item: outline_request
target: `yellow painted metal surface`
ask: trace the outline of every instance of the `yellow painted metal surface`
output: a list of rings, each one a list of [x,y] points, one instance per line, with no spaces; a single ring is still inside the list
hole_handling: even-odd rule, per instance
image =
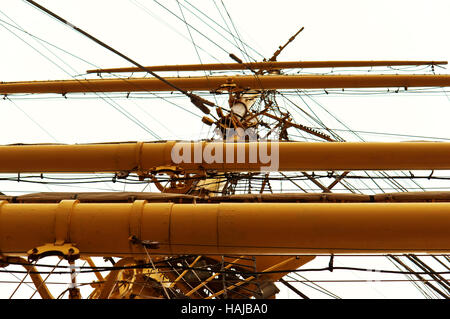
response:
[[[322,68],[345,67],[361,67],[384,66],[422,65],[438,65],[447,64],[447,61],[402,61],[384,60],[382,61],[270,61],[260,62],[238,63],[223,63],[201,64],[173,65],[147,66],[146,69],[153,71],[191,71],[214,70],[234,70],[259,69],[263,70],[297,68]],[[132,72],[145,72],[141,69],[136,67],[129,67],[127,68],[112,68],[88,70],[87,73],[109,73]]]
[[[81,202],[92,203],[108,203],[131,202],[138,200],[145,200],[149,202],[204,203],[235,202],[341,202],[428,202],[432,201],[443,202],[450,202],[450,191],[422,191],[420,192],[403,192],[383,193],[371,195],[348,193],[273,193],[221,195],[213,194],[211,196],[200,196],[180,194],[142,192],[52,192],[32,193],[14,196],[10,195],[0,195],[0,200],[17,203],[55,203],[65,200],[77,199]]]
[[[267,75],[265,76],[221,76],[164,78],[171,83],[184,91],[210,91],[220,89],[223,84],[235,84],[238,88],[271,90],[276,89],[314,89],[337,88],[399,87],[443,87],[450,86],[450,75],[288,75]],[[70,80],[48,81],[14,82],[6,82],[0,83],[0,94],[29,93],[56,93],[63,94],[77,92],[134,92],[157,91],[174,91],[173,87],[156,78],[124,78],[118,79]]]
[[[393,170],[406,169],[410,170],[441,169],[450,169],[450,143],[440,142],[403,142],[397,143],[359,142],[320,143],[298,142],[262,142],[248,143],[192,142],[178,143],[178,147],[185,147],[190,150],[189,161],[175,163],[172,159],[172,149],[177,142],[145,143],[136,143],[87,144],[69,145],[22,145],[0,146],[0,173],[33,172],[107,172],[128,171],[139,172],[156,170],[160,167],[179,167],[188,171],[208,170],[227,171],[256,171],[278,161],[278,166],[274,168],[279,171],[320,170]],[[204,154],[213,154],[212,150],[223,153],[223,163],[205,160]],[[269,163],[264,163],[259,155],[267,149],[267,154],[274,156]],[[249,157],[256,150],[257,155],[254,163]],[[241,163],[238,156],[241,151],[245,156]],[[196,151],[200,160],[196,162]],[[278,154],[274,151],[274,147],[278,148]]]
[[[14,204],[3,201],[0,205],[0,249],[4,255],[23,255],[33,247],[55,242],[57,229],[55,221],[58,211],[64,207],[68,210],[68,236],[66,240],[78,248],[82,256],[147,256],[143,246],[131,242],[130,237],[159,242],[159,248],[149,250],[150,254],[161,255],[195,254],[200,255],[281,255],[351,253],[450,253],[450,203],[341,203],[337,204],[321,203],[237,203],[201,204],[147,203],[143,201],[115,204],[92,204],[72,202],[68,206],[64,201],[59,204]]]

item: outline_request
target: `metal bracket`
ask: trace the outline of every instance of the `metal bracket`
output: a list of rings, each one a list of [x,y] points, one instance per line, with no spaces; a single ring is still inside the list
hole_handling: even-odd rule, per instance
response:
[[[69,243],[60,245],[52,244],[47,244],[33,248],[27,252],[28,256],[28,262],[36,261],[44,257],[51,256],[59,256],[70,261],[74,261],[80,257],[80,252],[78,248]]]
[[[145,240],[141,240],[136,237],[136,236],[133,235],[129,237],[129,241],[134,245],[141,245],[146,248],[149,249],[156,249],[160,248],[160,243],[156,241]]]
[[[70,227],[71,215],[74,208],[79,202],[78,200],[62,200],[58,205],[55,216],[55,245],[59,246],[65,243],[70,243]]]
[[[147,178],[151,178],[158,174],[170,173],[173,174],[179,174],[183,172],[183,168],[182,167],[174,166],[158,166],[156,167],[152,167],[151,169],[143,171],[144,170],[139,170],[137,173],[138,176],[140,181],[142,181],[146,179]]]
[[[227,83],[221,85],[216,89],[215,89],[210,93],[230,93],[228,94],[235,93],[241,93],[245,91],[249,90],[251,89],[247,87],[245,88],[239,86],[232,80],[234,79],[229,79],[228,78]]]

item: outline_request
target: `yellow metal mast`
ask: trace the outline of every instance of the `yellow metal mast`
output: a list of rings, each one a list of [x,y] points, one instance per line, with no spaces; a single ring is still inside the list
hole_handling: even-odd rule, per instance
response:
[[[154,71],[206,71],[229,70],[275,70],[297,68],[334,68],[357,67],[369,67],[392,66],[408,66],[431,65],[445,65],[449,63],[446,61],[411,61],[413,60],[403,61],[383,60],[381,61],[273,61],[238,63],[224,63],[202,64],[172,65],[146,66],[147,69]],[[87,73],[108,73],[137,72],[146,72],[138,67],[129,67],[127,68],[111,68],[87,70]]]
[[[221,172],[259,171],[264,167],[274,164],[276,171],[379,170],[441,170],[450,169],[450,143],[444,142],[348,142],[326,143],[302,142],[261,142],[239,143],[205,142],[173,142],[84,144],[70,145],[20,145],[0,146],[0,172],[5,173],[30,172],[69,172],[73,173],[84,172],[145,172],[168,168],[189,171],[215,170]],[[190,150],[186,161],[176,162],[171,155],[175,149]],[[262,149],[267,150],[269,156],[274,155],[273,162],[264,162],[260,156]],[[206,158],[212,153],[213,161]],[[254,161],[250,159],[252,154],[256,155]]]
[[[146,248],[153,255],[177,255],[192,254],[215,255],[283,255],[349,253],[355,254],[368,253],[450,253],[450,203],[293,203],[241,203],[195,204],[151,203],[140,200],[133,203],[103,204],[80,203],[76,200],[65,200],[57,204],[19,204],[0,202],[0,246],[4,255],[25,255],[39,256],[54,250],[63,249],[66,245],[82,256],[125,256],[146,257]]]
[[[221,76],[165,78],[168,82],[185,91],[213,91],[232,86],[244,90],[248,89],[263,90],[288,89],[315,89],[338,88],[367,88],[390,87],[445,87],[450,86],[450,75],[279,75],[245,76]],[[150,92],[175,91],[172,87],[156,78],[122,78],[116,79],[72,80],[51,81],[7,82],[0,83],[0,94],[33,93],[57,93],[61,94],[85,92]]]

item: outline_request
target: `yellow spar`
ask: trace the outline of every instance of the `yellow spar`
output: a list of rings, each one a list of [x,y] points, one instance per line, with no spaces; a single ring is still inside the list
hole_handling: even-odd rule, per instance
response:
[[[272,70],[294,68],[324,68],[347,67],[364,67],[387,66],[424,65],[444,65],[448,63],[447,61],[400,61],[385,60],[381,61],[269,61],[259,62],[237,63],[224,63],[202,64],[172,65],[146,66],[145,68],[154,71],[191,71],[214,70],[244,70],[249,69],[253,70],[257,69],[266,70]],[[112,68],[88,70],[87,73],[109,73],[132,72],[144,72],[141,68],[133,67],[129,67],[127,68]]]
[[[245,89],[269,90],[278,89],[314,89],[337,88],[365,88],[388,87],[445,87],[450,86],[450,75],[267,75],[263,76],[221,76],[164,78],[168,82],[185,91],[212,91],[220,89],[225,85]],[[57,93],[61,94],[83,92],[129,92],[162,91],[174,91],[173,87],[156,78],[122,78],[116,79],[70,80],[46,81],[16,82],[0,82],[0,94],[31,93]]]
[[[271,255],[321,254],[340,253],[409,253],[413,252],[450,253],[450,203],[241,203],[195,204],[151,203],[140,200],[130,203],[103,204],[80,203],[75,200],[65,200],[57,204],[17,204],[0,201],[0,251],[5,255],[23,255],[38,247],[54,245],[64,249],[65,245],[76,247],[81,256],[146,256],[145,249],[156,255],[200,254]],[[144,248],[140,241],[150,241],[154,247]]]
[[[156,171],[162,167],[174,167],[189,171],[198,171],[213,170],[221,172],[258,171],[262,169],[279,171],[348,170],[441,170],[450,169],[450,143],[442,142],[399,142],[395,143],[373,142],[346,142],[324,143],[296,142],[261,142],[239,143],[205,142],[141,142],[67,145],[49,144],[0,146],[0,173],[35,172],[117,172],[121,171],[136,172]]]

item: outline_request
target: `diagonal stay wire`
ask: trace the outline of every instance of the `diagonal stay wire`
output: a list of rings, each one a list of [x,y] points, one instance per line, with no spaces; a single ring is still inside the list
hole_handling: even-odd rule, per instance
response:
[[[20,287],[24,282],[26,278],[31,272],[32,274],[32,267],[30,267],[26,273],[26,274],[18,285],[17,285],[15,289],[10,296],[9,299],[13,299],[12,298]],[[33,264],[30,265],[34,266]],[[35,264],[37,262],[36,260]]]
[[[236,34],[238,40],[242,46],[241,52],[245,55],[244,56],[245,58],[246,56],[248,63],[251,58],[253,61],[257,61],[251,57],[246,50],[244,43],[241,38],[241,36],[238,31],[223,1],[221,0],[221,3],[225,11]]]
[[[102,97],[98,92],[94,92],[96,95],[123,115],[154,137],[158,139],[157,135],[150,129],[144,124],[127,111],[115,101],[107,97],[108,96]],[[4,28],[13,34],[47,60],[54,65],[77,81],[79,81],[63,68],[35,47],[23,39],[14,32],[6,27],[6,26],[2,24]],[[110,101],[107,100],[110,99]]]
[[[185,23],[193,30],[194,30],[211,42],[217,47],[223,51],[228,55],[231,56],[228,51],[212,40],[204,34],[190,24],[186,22]],[[178,19],[182,21],[183,23],[183,19],[166,7],[160,3],[156,0],[153,1],[170,13]],[[258,75],[254,74],[255,79],[259,82],[261,89],[263,89],[262,83],[259,80],[259,79]],[[250,69],[250,70],[254,72],[254,70]],[[30,0],[24,0],[27,1],[32,1]],[[142,67],[141,67],[142,69],[144,68]]]
[[[32,0],[23,0],[31,5],[36,8],[42,11],[53,18],[61,22],[75,31],[79,33],[108,50],[119,56],[137,67],[143,71],[145,71],[150,74],[154,77],[167,85],[175,90],[180,92],[190,98],[191,102],[205,113],[208,114],[210,113],[209,108],[205,105],[215,106],[215,104],[200,97],[195,94],[188,92],[155,73],[148,68],[138,63],[132,59],[115,49],[83,30],[75,26],[66,20],[44,7]]]
[[[185,23],[187,27],[192,29],[196,31],[204,37],[210,41],[218,47],[223,51],[227,53],[231,58],[233,56],[232,55],[222,47],[217,44],[217,43],[213,41],[208,37],[199,31],[186,21],[183,15],[183,19],[170,10],[161,4],[156,0],[153,1],[155,2],[173,15],[180,20]],[[261,89],[263,89],[263,86],[260,80],[258,75],[254,70],[249,67],[246,67],[251,71],[252,71],[253,75],[258,82],[259,84]],[[244,51],[243,53],[249,57],[251,59],[255,61],[256,60],[251,57]],[[228,42],[235,46],[232,42],[225,38]],[[239,47],[238,45],[237,48],[241,51],[242,51]],[[181,4],[177,1],[177,3]],[[220,14],[220,9],[219,12]]]
[[[25,282],[24,280],[23,284],[27,285],[29,288],[34,289],[33,286],[30,285],[34,282],[30,281],[32,282]],[[9,274],[13,276],[20,281],[22,280],[18,277],[18,276],[13,273],[9,272]],[[16,283],[18,282],[12,281],[10,282],[12,283]]]
[[[35,120],[26,112],[16,103],[7,96],[5,98],[9,101],[19,110],[31,121],[37,126],[44,132],[52,139],[56,142],[57,142],[57,139],[42,126]]]
[[[191,29],[195,31],[201,35],[214,44],[223,51],[229,55],[228,51],[227,51],[222,47],[208,37],[190,24],[184,19],[179,16],[166,7],[157,1],[155,0],[153,1],[170,13],[185,24],[188,28],[189,30]],[[258,75],[254,74],[255,78],[259,83],[261,87],[261,89],[263,89],[262,85],[259,79]],[[250,69],[253,73],[255,73],[254,70]],[[191,37],[191,41],[193,41],[192,36]],[[132,0],[132,1],[137,2],[136,0]],[[194,42],[194,46],[197,47],[195,44]],[[184,6],[183,6],[183,7],[187,8]]]
[[[405,273],[405,276],[410,283],[427,299],[431,299],[431,297],[426,290],[419,285],[419,282],[423,284],[423,281],[416,282],[412,276],[413,275],[406,275]],[[401,269],[399,265],[392,259],[388,256],[387,255],[387,260],[391,262],[400,272],[401,270]]]
[[[6,17],[16,25],[11,24],[1,19],[0,18],[0,22],[6,24],[11,27],[28,35],[38,41],[42,42],[59,50],[77,59],[86,63],[93,67],[98,68],[99,68],[97,65],[93,64],[86,60],[72,53],[45,40],[27,31],[18,25],[18,24],[2,11],[0,9],[0,13]]]
[[[41,282],[39,286],[35,288],[35,290],[29,299],[32,299],[33,297],[46,282],[48,278],[49,278],[52,273],[48,273],[50,274],[47,274],[46,278]],[[54,271],[59,265],[63,259],[60,259],[56,265],[57,266],[53,267],[52,271]]]
[[[303,90],[303,94],[307,97],[331,116],[337,121],[351,132],[356,136],[362,141],[364,141],[364,139],[358,134],[352,130],[344,123],[328,110],[304,91]],[[387,181],[395,187],[405,190],[406,190],[402,185],[397,182],[396,182],[391,178],[390,180],[388,177]],[[299,94],[298,95],[307,106],[313,112],[311,108],[301,96],[300,93],[301,91],[297,90]],[[383,188],[377,183],[373,180],[371,181],[383,192],[384,192]],[[386,176],[385,172],[380,172],[381,175]],[[418,184],[413,180],[412,180],[417,186],[421,186]],[[333,132],[333,135],[339,136],[337,134]],[[326,128],[330,133],[331,133],[330,129]],[[343,139],[339,137],[342,141],[344,140]]]
[[[311,281],[312,282],[298,281],[297,279],[290,275],[286,275],[286,277],[290,278],[293,282],[298,282],[310,288],[315,290],[332,298],[336,299],[340,299],[338,296],[330,292],[322,287],[316,283]],[[305,277],[301,277],[304,279],[305,279]]]
[[[311,115],[296,104],[281,93],[280,94],[281,96],[289,102],[296,108],[293,109],[298,109],[300,110],[305,114],[312,120],[317,123],[323,128],[324,128],[338,141],[344,141],[344,139],[342,138],[336,133],[331,130],[322,122],[309,105],[303,98],[299,93],[298,95],[303,102],[308,108],[314,116]],[[346,182],[343,179],[340,183],[349,190],[354,193],[356,189],[352,190],[353,186],[349,184],[349,186],[345,185]],[[373,181],[376,186],[383,192],[383,189],[374,181]],[[366,186],[367,186],[365,182],[361,182]],[[367,173],[365,175],[369,176]]]
[[[152,266],[153,270],[157,273],[159,273],[159,272],[156,268],[154,263],[153,260],[149,254],[144,244],[143,247]],[[171,299],[164,284],[162,280],[160,280],[160,283],[167,298],[167,299]]]
[[[235,43],[235,47],[239,49],[239,50],[245,57],[246,52],[242,50],[237,41],[236,37],[232,32],[220,9],[219,8],[215,0],[212,1],[222,19],[227,30],[228,30],[227,32],[232,36]]]
[[[235,39],[237,37],[229,30],[228,30],[219,24],[209,16],[200,10],[188,1],[186,0],[184,2],[188,4],[190,6],[195,10],[201,14],[216,25],[229,34]],[[264,58],[264,56],[253,48],[245,43],[243,43],[244,45],[262,58]],[[207,23],[205,22],[204,22],[205,24]]]
[[[219,35],[226,41],[237,48],[240,51],[244,54],[245,54],[245,50],[244,52],[236,43],[234,43],[212,26],[203,19],[198,15],[187,7],[181,3],[178,2],[180,7],[182,7],[194,16]],[[203,14],[203,12],[202,12],[196,8],[195,8],[197,11]],[[231,34],[233,37],[234,39],[235,37],[235,36]],[[230,33],[229,30],[228,33]]]
[[[364,139],[358,134],[354,131],[350,129],[347,125],[340,120],[323,106],[317,101],[304,91],[303,92],[307,97],[331,116],[342,125],[349,130],[362,141],[364,141]],[[422,190],[426,190],[420,186],[414,179],[411,179],[412,182],[416,185],[422,188]],[[384,172],[380,172],[380,174],[385,175],[385,173]],[[406,175],[406,173],[402,171],[403,174]],[[381,187],[379,187],[382,191],[383,191]],[[393,182],[391,181],[390,181],[391,183]]]
[[[53,52],[41,42],[37,39],[33,37],[33,39],[37,41],[45,50],[51,54],[63,64],[67,67],[71,69],[74,73],[77,73],[77,71],[71,66],[61,58]],[[5,24],[8,24],[10,26],[15,28],[15,29],[23,32],[23,30],[16,22],[17,27],[14,26],[8,23]],[[2,26],[17,37],[18,37],[15,33],[8,29],[3,25],[3,20],[1,20],[2,22]],[[13,20],[8,17],[8,19],[9,19],[15,23]],[[25,42],[27,41],[22,40]],[[3,11],[2,14],[4,14]]]
[[[229,52],[226,50],[221,46],[203,33],[201,32],[190,24],[188,23],[187,23],[191,28],[193,30],[200,34],[202,36],[217,47],[228,55]],[[178,19],[182,21],[183,21],[183,19],[166,7],[156,0],[153,1],[163,8]]]
[[[165,25],[176,33],[189,42],[190,42],[190,40],[180,32],[177,30],[171,25],[165,21],[156,16],[144,5],[136,0],[129,0],[132,4],[144,11],[146,13],[160,22]],[[195,44],[196,47],[203,52],[208,55],[213,59],[219,62],[221,61],[215,56],[211,54],[204,49],[202,47]]]
[[[14,32],[2,24],[2,26],[10,32],[15,36],[26,44],[46,59],[57,67],[62,71],[70,76],[76,80],[73,76],[62,67],[48,57],[35,47],[23,39]],[[6,98],[11,102],[21,111],[42,130],[48,135],[57,143],[57,139],[36,121],[31,117],[24,111],[15,103],[9,97],[5,96],[5,98]],[[103,99],[100,95],[99,97],[106,102],[111,105],[106,99]],[[17,23],[15,23],[12,19],[8,17],[15,24],[20,27]],[[127,116],[130,120],[134,120],[133,119]],[[110,189],[112,189],[108,184],[107,184]],[[151,132],[152,131],[148,132],[153,135]],[[121,108],[119,104],[118,106]],[[39,40],[34,39],[37,41]],[[133,117],[132,115],[129,116]],[[144,126],[143,129],[145,130]],[[112,106],[115,108],[113,105]]]
[[[197,47],[196,45],[188,23],[187,22],[183,11],[181,5],[178,0],[176,0],[177,3],[179,8],[184,22],[187,29],[192,43],[194,47],[196,53],[199,60],[200,64],[203,64],[201,57],[197,49]],[[204,72],[206,78],[209,83],[210,81],[210,80],[207,74],[206,69]],[[214,94],[215,103],[218,104],[217,100],[215,95]]]

